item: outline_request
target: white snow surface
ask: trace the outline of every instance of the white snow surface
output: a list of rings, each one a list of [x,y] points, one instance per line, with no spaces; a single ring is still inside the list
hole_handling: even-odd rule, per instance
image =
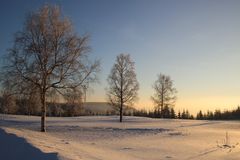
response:
[[[47,133],[39,132],[40,126],[40,117],[30,116],[0,115],[0,128],[6,132],[24,138],[29,143],[40,150],[45,153],[57,153],[60,160],[240,160],[240,121],[211,121],[189,120],[163,119],[155,119],[139,117],[124,117],[124,122],[119,124],[117,116],[104,116],[68,117],[61,118],[51,117],[47,117]]]

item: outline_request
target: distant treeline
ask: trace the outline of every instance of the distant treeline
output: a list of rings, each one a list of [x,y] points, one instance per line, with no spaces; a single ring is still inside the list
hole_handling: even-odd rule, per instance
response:
[[[139,110],[132,108],[124,111],[123,115],[128,116],[138,116],[143,117],[160,118],[183,119],[211,120],[240,120],[240,105],[236,109],[223,111],[219,110],[203,112],[200,110],[195,117],[186,109],[176,112],[173,107],[164,106],[160,111],[156,110],[147,110],[143,109]],[[118,112],[113,109],[109,109],[101,111],[97,111],[89,108],[82,103],[59,103],[47,102],[47,116],[64,117],[81,116],[100,115],[104,115],[108,116],[113,115],[118,115]],[[6,114],[29,115],[34,115],[41,116],[41,111],[39,103],[37,99],[32,100],[26,99],[20,99],[14,98],[10,97],[0,97],[0,113]]]
[[[218,110],[213,111],[215,112],[209,111],[208,111],[205,113],[204,113],[200,110],[197,114],[196,119],[203,120],[240,120],[240,106],[237,107],[237,108],[230,111],[228,110],[224,111]]]
[[[181,113],[181,111],[179,111],[176,113],[175,109],[172,107],[165,106],[165,107],[160,110],[161,111],[155,110],[150,111],[144,110],[145,109],[135,111],[133,114],[135,116],[149,117],[154,118],[163,118],[180,119],[194,119],[194,117],[189,111],[184,109]]]
[[[168,107],[164,107],[162,111],[160,113],[156,111],[138,110],[135,113],[134,111],[134,116],[139,116],[155,118],[169,118],[184,119],[188,119],[207,120],[240,120],[240,107],[239,105],[236,109],[223,111],[219,110],[215,110],[214,112],[211,111],[203,112],[200,110],[195,117],[191,114],[190,114],[188,110],[178,111],[178,113],[175,112],[174,108]]]
[[[7,114],[26,115],[33,115],[40,116],[41,114],[41,110],[38,99],[31,100],[27,99],[19,99],[15,98],[8,96],[10,97],[0,97],[0,113]],[[71,117],[73,116],[90,115],[94,115],[94,113],[88,110],[84,109],[82,104],[76,103],[75,104],[71,103],[54,103],[48,102],[47,105],[47,116],[62,116],[66,117],[67,116]]]
[[[66,103],[48,102],[46,103],[47,107],[47,116],[58,117],[65,117],[84,116],[105,115],[118,115],[117,111],[110,107],[106,108],[102,107],[104,109],[95,109],[92,107],[90,107],[84,103]],[[41,109],[39,100],[36,97],[31,99],[27,98],[20,98],[12,96],[3,96],[5,97],[0,97],[0,113],[5,114],[26,115],[31,115],[40,116],[41,114]],[[132,116],[135,109],[130,107],[122,113],[126,116]]]

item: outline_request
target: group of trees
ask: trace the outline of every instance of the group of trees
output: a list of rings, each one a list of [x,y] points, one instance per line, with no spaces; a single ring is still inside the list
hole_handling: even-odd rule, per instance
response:
[[[134,63],[131,59],[129,55],[120,54],[117,58],[115,63],[108,78],[109,87],[107,89],[107,94],[109,103],[116,108],[119,112],[120,118],[120,122],[122,122],[122,118],[124,109],[133,103],[137,98],[137,93],[139,86],[136,76],[134,65]],[[176,100],[176,96],[177,90],[173,86],[173,82],[169,76],[163,74],[159,74],[157,80],[153,83],[154,94],[151,98],[154,103],[155,107],[153,112],[137,111],[132,114],[141,116],[142,115],[158,118],[174,118],[176,117],[174,109],[174,105]]]
[[[224,111],[218,110],[213,111],[215,112],[209,111],[208,111],[205,113],[204,113],[200,110],[197,114],[196,119],[203,120],[240,120],[240,106],[237,107],[237,108],[230,111],[228,110]]]
[[[41,115],[41,111],[40,102],[38,102],[34,100],[24,99],[17,96],[13,96],[9,97],[0,97],[0,113],[7,114],[26,115],[32,115],[39,116]],[[47,111],[46,109],[46,114],[47,116],[64,117],[71,116],[69,117],[76,116],[96,115],[99,113],[93,112],[84,107],[83,103],[65,103],[47,102],[46,105]],[[110,113],[113,114],[113,112]]]
[[[156,109],[148,111],[143,109],[139,110],[137,110],[132,114],[135,116],[145,117],[158,118],[177,118],[176,115],[174,108],[172,107],[165,106],[161,111],[160,113],[157,109],[156,111]]]
[[[182,113],[181,111],[178,111],[177,118],[180,119],[194,119],[195,117],[186,109],[187,110],[183,109]]]
[[[70,116],[81,115],[81,110],[84,94],[91,84],[97,82],[97,75],[100,69],[100,65],[99,61],[91,62],[88,58],[89,49],[88,42],[89,37],[85,35],[80,36],[76,34],[69,18],[62,16],[58,6],[52,6],[46,5],[35,12],[31,12],[27,17],[22,30],[15,34],[14,43],[12,48],[8,50],[5,59],[5,65],[3,66],[0,79],[2,92],[0,102],[0,113],[12,113],[41,115],[41,131],[46,132],[46,115],[62,116],[60,115]],[[116,61],[107,79],[109,85],[106,89],[109,104],[112,105],[120,116],[120,122],[122,122],[122,118],[126,108],[132,105],[138,98],[137,94],[139,89],[139,85],[136,76],[134,63],[129,54],[120,54],[116,59]],[[187,111],[180,112],[176,115],[174,108],[177,90],[173,86],[173,82],[169,76],[160,73],[153,85],[154,94],[151,98],[155,106],[154,110],[150,112],[140,111],[135,111],[133,115],[161,118],[178,118],[191,119],[194,117]],[[233,112],[217,112],[204,114],[199,113],[197,119],[213,119],[218,116],[225,117],[231,115],[232,119],[239,113],[239,109]],[[58,103],[60,98],[63,102],[62,104]]]
[[[120,122],[122,122],[123,110],[128,106],[132,104],[137,98],[137,93],[139,86],[136,76],[134,68],[134,62],[130,59],[130,55],[120,54],[117,58],[115,63],[108,78],[109,87],[107,89],[107,94],[109,103],[113,106],[119,111],[120,117]],[[133,114],[141,116],[143,115],[151,117],[160,118],[175,118],[175,112],[173,108],[176,100],[176,96],[177,90],[173,86],[173,82],[170,77],[163,74],[159,74],[157,80],[153,83],[154,94],[151,98],[155,105],[155,108],[153,112],[137,111]]]
[[[161,112],[160,111],[160,115],[157,109],[156,111],[156,109],[148,111],[143,109],[139,110],[137,110],[132,114],[135,116],[147,117],[156,118],[162,118],[179,119],[194,119],[194,117],[188,110],[178,111],[178,113],[176,113],[175,109],[172,107],[165,106]]]
[[[8,50],[5,59],[5,63],[1,73],[1,88],[2,90],[1,113],[8,113],[41,114],[41,131],[46,132],[46,124],[47,104],[57,97],[64,100],[64,103],[68,104],[70,111],[69,115],[74,115],[77,111],[75,106],[82,103],[83,94],[90,85],[97,81],[97,74],[99,71],[100,65],[99,61],[90,62],[88,58],[89,47],[87,35],[80,36],[76,34],[69,18],[62,16],[59,7],[55,6],[45,5],[37,11],[29,13],[27,17],[22,30],[18,31],[15,35],[13,47]],[[114,106],[120,116],[120,122],[122,122],[122,118],[125,108],[131,106],[137,98],[137,93],[139,89],[139,84],[136,77],[134,63],[131,59],[129,54],[120,54],[116,59],[116,61],[107,80],[109,84],[107,91],[107,95],[109,103]],[[174,94],[176,93],[176,89],[172,87],[172,81],[169,76],[159,75],[158,80],[155,82],[153,87],[156,93],[152,98],[156,106],[157,117],[164,117],[168,116],[168,107],[172,107],[176,98]],[[66,113],[62,107],[58,109],[53,105],[54,114],[59,114]]]
[[[147,117],[156,118],[162,118],[181,119],[188,119],[207,120],[240,120],[240,107],[239,105],[236,109],[223,111],[219,110],[215,110],[213,113],[212,111],[202,112],[201,110],[195,115],[197,116],[192,115],[189,111],[184,109],[181,113],[181,111],[175,112],[174,108],[166,107],[164,108],[162,112],[164,114],[160,115],[162,114],[159,115],[157,110],[148,111],[143,109],[134,111],[133,114],[135,116]]]

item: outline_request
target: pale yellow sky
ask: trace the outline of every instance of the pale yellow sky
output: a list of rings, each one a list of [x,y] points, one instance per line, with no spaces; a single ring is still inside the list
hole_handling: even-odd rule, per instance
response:
[[[188,109],[191,113],[195,115],[199,110],[206,111],[208,110],[213,111],[216,109],[224,110],[228,109],[229,110],[233,109],[240,105],[239,100],[239,96],[237,95],[231,95],[227,96],[221,95],[223,96],[219,96],[205,95],[207,96],[194,94],[190,95],[184,95],[178,94],[178,96],[175,107],[176,111],[180,110],[181,111],[184,109]],[[149,96],[140,97],[138,101],[135,103],[135,107],[139,109],[150,109],[150,110],[154,108],[154,106],[150,98],[150,93]],[[103,102],[106,101],[105,96],[104,98],[105,94],[104,92],[101,96],[96,96],[96,92],[87,95],[87,101]]]

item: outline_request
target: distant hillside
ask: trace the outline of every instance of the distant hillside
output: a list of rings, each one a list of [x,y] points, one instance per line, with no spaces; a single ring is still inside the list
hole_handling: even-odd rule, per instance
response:
[[[83,107],[85,111],[97,114],[106,114],[107,112],[112,113],[110,112],[114,112],[114,108],[106,102],[87,102],[83,104]],[[128,110],[127,108],[127,112],[133,112],[135,109],[131,107]]]
[[[87,102],[83,104],[83,108],[86,110],[88,110],[94,113],[106,113],[108,111],[113,111],[113,107],[108,104],[109,103],[103,102]]]

